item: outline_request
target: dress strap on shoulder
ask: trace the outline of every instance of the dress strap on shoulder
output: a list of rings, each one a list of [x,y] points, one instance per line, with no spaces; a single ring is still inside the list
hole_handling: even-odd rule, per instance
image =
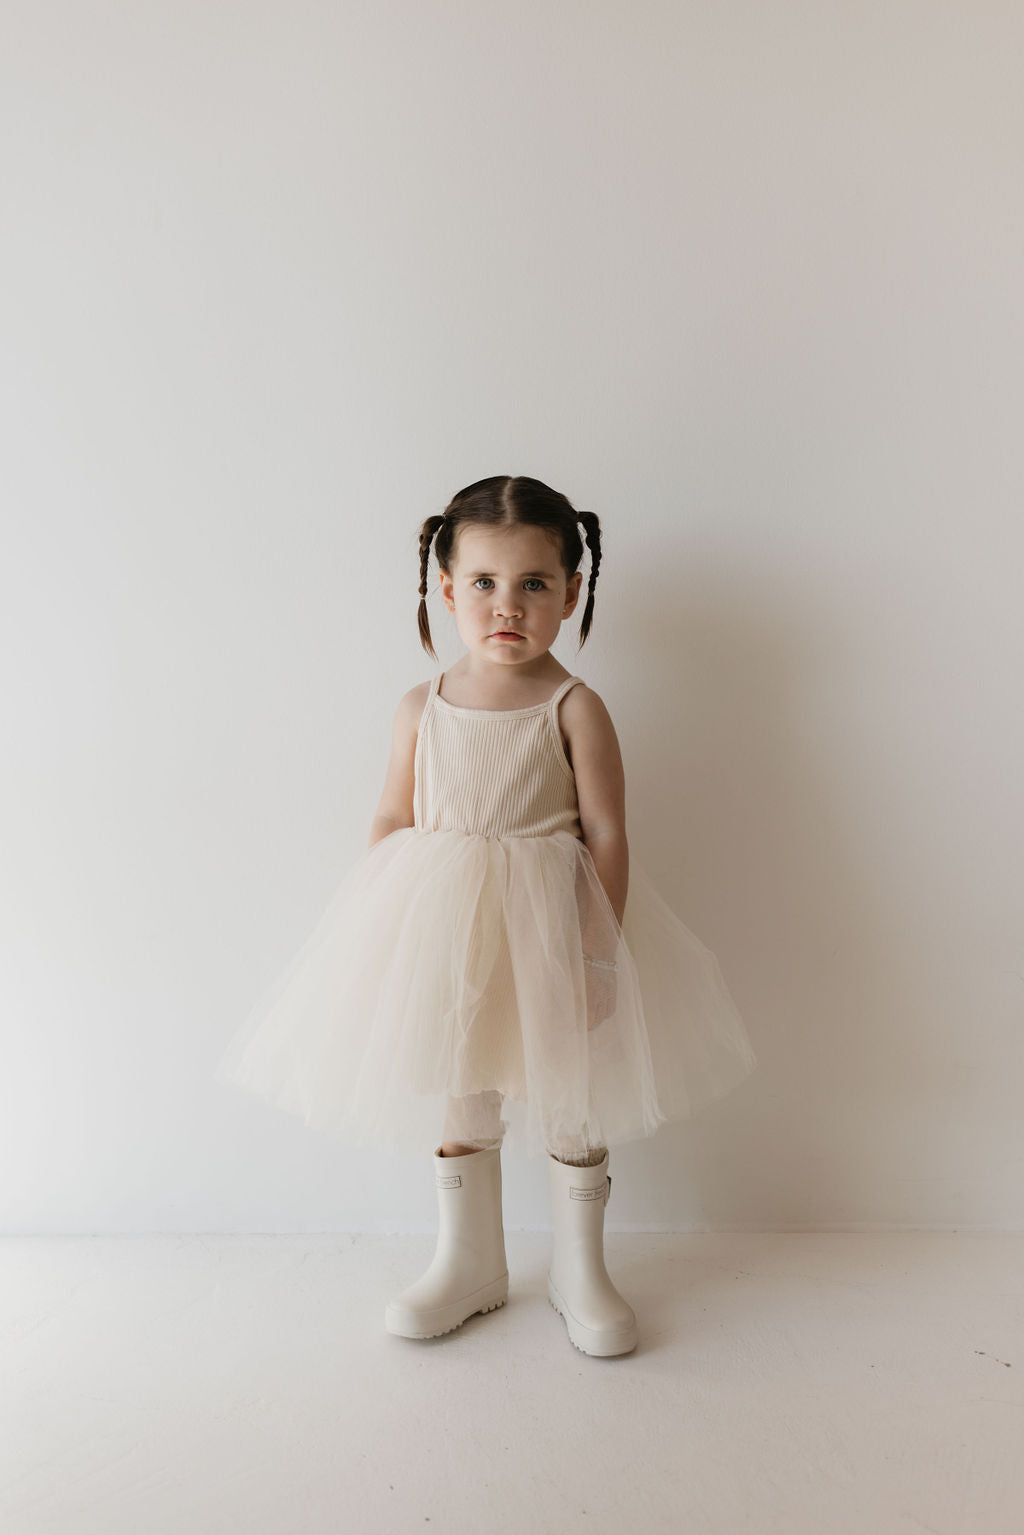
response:
[[[443,671],[439,671],[432,677],[427,702],[430,702],[438,693],[441,681],[444,675]]]
[[[549,708],[553,718],[557,716],[558,704],[573,685],[584,681],[580,676],[570,676],[564,680],[549,702]]]

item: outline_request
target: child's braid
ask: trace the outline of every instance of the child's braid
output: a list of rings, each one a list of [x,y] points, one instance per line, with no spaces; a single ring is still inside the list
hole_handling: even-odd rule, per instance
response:
[[[444,522],[442,514],[426,518],[422,525],[419,538],[421,577],[419,586],[420,600],[418,608],[418,628],[422,644],[436,662],[437,656],[431,639],[426,600],[428,589],[427,579],[431,546],[435,535]]]
[[[600,520],[594,512],[584,510],[577,513],[577,519],[583,526],[586,540],[591,556],[591,567],[589,577],[587,599],[580,628],[579,648],[581,648],[589,633],[594,605],[594,592],[601,559]]]

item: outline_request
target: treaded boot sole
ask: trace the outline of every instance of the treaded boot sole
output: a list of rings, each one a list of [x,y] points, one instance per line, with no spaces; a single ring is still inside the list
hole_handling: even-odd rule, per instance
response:
[[[606,1357],[629,1353],[636,1347],[638,1340],[638,1330],[636,1325],[616,1331],[598,1330],[589,1328],[574,1316],[548,1276],[547,1286],[549,1302],[566,1323],[569,1339],[578,1350],[586,1354],[599,1357]]]
[[[424,1339],[441,1336],[457,1328],[472,1315],[491,1311],[506,1303],[508,1294],[508,1273],[499,1279],[443,1307],[425,1310],[404,1307],[396,1303],[388,1304],[385,1314],[385,1329],[394,1335],[417,1339]]]

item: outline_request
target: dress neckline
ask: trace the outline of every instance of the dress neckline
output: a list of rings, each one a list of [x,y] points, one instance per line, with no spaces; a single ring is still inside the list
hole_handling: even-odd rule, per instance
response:
[[[538,704],[507,710],[482,709],[456,705],[441,697],[439,691],[444,675],[443,671],[438,676],[433,696],[436,704],[459,713],[491,717],[513,717],[536,713],[550,708],[552,702],[567,682],[581,680],[575,677],[563,679],[549,699]]]

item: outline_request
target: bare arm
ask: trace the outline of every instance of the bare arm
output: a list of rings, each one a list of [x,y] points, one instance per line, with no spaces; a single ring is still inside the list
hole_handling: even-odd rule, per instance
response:
[[[585,685],[577,685],[567,693],[560,707],[560,721],[569,744],[569,753],[576,781],[582,835],[620,926],[624,914],[628,891],[629,853],[625,827],[625,779],[618,739],[609,714],[600,696]]]
[[[384,787],[370,831],[369,848],[398,828],[414,826],[414,760],[418,728],[429,684],[419,684],[407,692],[399,702],[393,725],[391,752]]]

